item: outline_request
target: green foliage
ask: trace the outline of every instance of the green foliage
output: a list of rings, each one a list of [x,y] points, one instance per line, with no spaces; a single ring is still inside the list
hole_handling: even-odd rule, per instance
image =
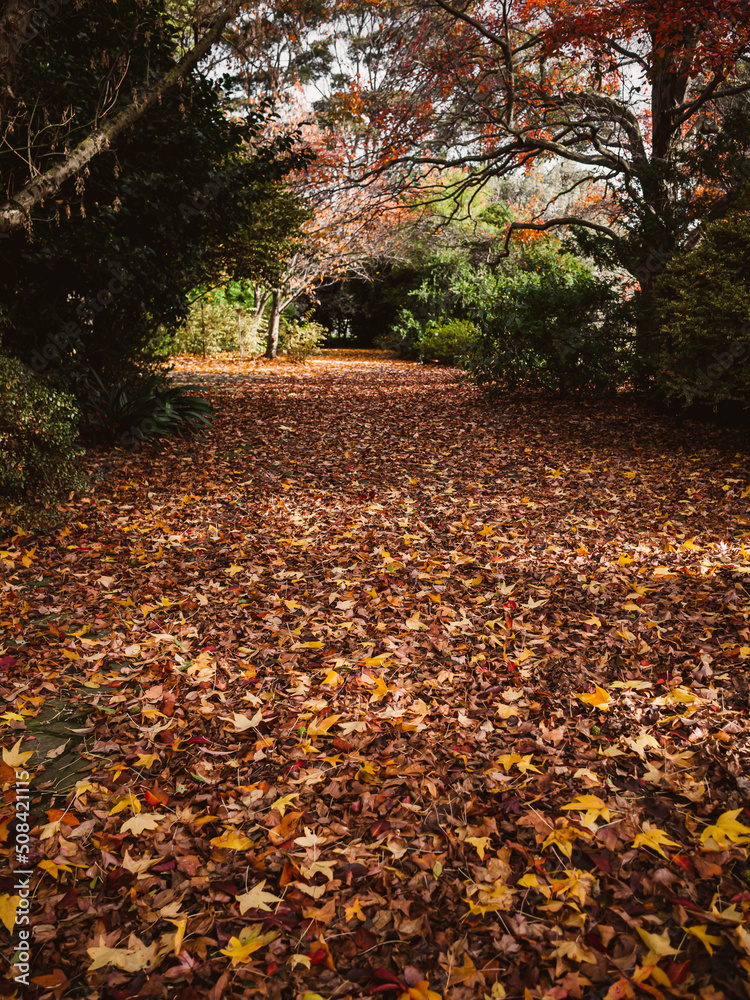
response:
[[[170,347],[172,353],[202,354],[213,355],[224,352],[239,351],[239,338],[237,308],[241,308],[243,349],[246,354],[254,354],[260,351],[259,325],[262,317],[255,317],[252,305],[252,290],[246,282],[230,282],[227,286],[211,290],[199,295],[191,304],[190,311],[183,327],[171,338]]]
[[[64,489],[77,488],[83,484],[83,478],[76,466],[76,459],[83,452],[76,444],[80,415],[72,396],[47,379],[39,378],[26,366],[16,359],[0,355],[0,496],[19,500],[51,497]]]
[[[750,406],[750,255],[750,212],[740,211],[730,217],[708,225],[698,247],[670,262],[655,286],[657,310],[664,346],[658,378],[660,387],[667,399],[678,402],[684,407],[703,404],[712,407]]]
[[[280,334],[280,352],[293,361],[304,363],[311,357],[320,353],[320,347],[327,335],[327,331],[321,324],[310,321],[307,315],[302,321],[295,319],[285,321]]]
[[[131,385],[118,382],[107,386],[97,373],[91,370],[77,382],[78,395],[84,419],[84,436],[91,442],[132,448],[143,442],[153,442],[168,436],[188,434],[209,427],[213,419],[213,408],[204,398],[190,394],[201,387],[189,385],[165,385],[162,379],[156,376],[146,377]]]
[[[159,364],[169,353],[169,338],[185,321],[193,288],[216,283],[220,276],[275,278],[293,249],[305,210],[277,181],[306,159],[297,153],[295,135],[280,135],[267,144],[261,134],[272,113],[263,104],[234,115],[220,82],[195,70],[111,148],[94,159],[81,177],[71,180],[35,214],[28,227],[0,242],[0,303],[6,305],[10,327],[4,338],[8,349],[39,372],[90,365],[110,383],[127,380],[133,371]],[[51,162],[58,153],[43,144],[55,131],[44,122],[68,122],[75,135],[86,133],[113,81],[115,52],[128,67],[128,83],[149,79],[170,70],[181,43],[165,0],[145,5],[136,0],[83,0],[65,6],[26,46],[13,86],[19,107],[38,108],[43,121],[31,129],[39,162]],[[28,174],[18,170],[18,157],[0,148],[0,175],[9,195]]]
[[[446,365],[456,365],[469,355],[480,337],[480,332],[473,323],[463,320],[450,320],[429,325],[421,334],[416,345],[422,360],[427,362],[434,361]]]
[[[469,364],[470,374],[476,383],[492,394],[504,390],[540,390],[581,394],[614,390],[631,376],[634,359],[627,304],[614,281],[596,275],[588,264],[561,250],[556,240],[542,238],[525,247],[499,278],[493,311],[483,327],[483,334]]]
[[[460,358],[475,382],[493,395],[503,389],[585,393],[610,390],[633,376],[635,357],[629,329],[630,310],[616,279],[597,275],[589,263],[569,252],[553,237],[542,237],[514,248],[510,257],[491,269],[480,237],[429,253],[422,260],[421,282],[406,295],[406,302],[382,344],[405,354],[454,364]],[[485,226],[492,236],[496,214],[504,226],[506,215],[485,211]]]

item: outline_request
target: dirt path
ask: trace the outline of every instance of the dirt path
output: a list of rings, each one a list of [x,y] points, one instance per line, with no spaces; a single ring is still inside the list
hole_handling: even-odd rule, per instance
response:
[[[36,772],[33,982],[26,995],[40,997],[316,1000],[381,994],[398,998],[702,996],[703,1000],[744,997],[750,969],[750,779],[748,728],[750,461],[740,438],[649,418],[627,403],[585,407],[538,402],[488,409],[456,373],[354,352],[331,352],[305,366],[183,358],[176,374],[207,386],[220,414],[213,432],[201,439],[89,461],[100,476],[90,495],[72,500],[48,538],[7,537],[2,548],[5,645],[0,650],[7,727],[3,745],[49,753],[32,716],[69,718],[71,745],[90,771],[61,784],[53,755]],[[0,883],[6,912],[14,897],[12,878]]]

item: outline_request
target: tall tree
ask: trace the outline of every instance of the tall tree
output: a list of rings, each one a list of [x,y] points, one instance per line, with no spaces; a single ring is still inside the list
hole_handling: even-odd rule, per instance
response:
[[[266,341],[266,358],[276,357],[280,318],[285,309],[304,295],[312,295],[316,287],[347,274],[364,274],[379,261],[399,257],[409,236],[412,215],[407,201],[395,198],[385,178],[363,186],[348,185],[346,179],[351,170],[352,155],[357,146],[346,129],[321,128],[312,111],[299,118],[306,148],[313,156],[303,169],[292,174],[286,182],[287,189],[308,212],[295,252],[287,257],[280,278],[269,288],[271,301]]]

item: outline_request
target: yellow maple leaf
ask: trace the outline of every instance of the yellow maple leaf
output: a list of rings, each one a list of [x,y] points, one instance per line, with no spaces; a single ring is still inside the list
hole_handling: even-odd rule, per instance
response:
[[[668,932],[666,930],[661,934],[650,933],[637,926],[636,928],[637,932],[649,949],[649,951],[643,963],[644,966],[653,966],[657,965],[660,959],[664,957],[676,955],[680,953],[681,949],[674,949],[671,945]]]
[[[625,743],[643,759],[646,760],[646,748],[654,749],[658,751],[662,749],[658,741],[649,733],[644,728],[636,738],[625,738]]]
[[[150,867],[156,864],[161,860],[158,856],[153,858],[149,855],[140,859],[135,859],[131,857],[127,849],[123,861],[123,868],[127,871],[137,874],[139,876],[148,871]]]
[[[679,847],[680,845],[669,837],[667,833],[655,827],[649,829],[645,829],[637,835],[632,843],[635,848],[646,847],[656,851],[661,855],[666,858],[667,856],[663,849],[662,845]]]
[[[612,698],[606,690],[595,684],[595,692],[590,694],[587,693],[575,694],[575,697],[583,703],[601,711],[608,711],[611,706]]]
[[[348,921],[355,917],[360,921],[366,921],[366,915],[362,912],[360,899],[356,899],[353,903],[345,908],[345,920]]]
[[[374,657],[365,657],[362,662],[367,666],[381,666],[393,657],[391,653],[385,653]]]
[[[160,759],[157,754],[148,754],[140,752],[135,762],[135,766],[140,767],[150,768],[154,763],[158,763]]]
[[[543,850],[550,846],[557,846],[567,858],[571,859],[572,849],[572,844],[578,839],[591,839],[591,833],[585,830],[581,830],[568,824],[564,819],[547,837],[541,846]]]
[[[564,810],[573,810],[584,814],[581,821],[583,826],[591,827],[600,816],[606,823],[610,822],[611,816],[610,811],[605,802],[597,796],[590,794],[576,796],[571,802],[561,807]]]
[[[710,955],[713,955],[713,946],[722,946],[724,943],[724,938],[713,935],[707,933],[708,927],[705,925],[695,925],[691,927],[683,926],[682,931],[695,937],[703,943]]]
[[[3,893],[0,897],[0,919],[11,935],[14,931],[16,912],[20,902],[21,897],[17,895],[13,896]]]
[[[340,687],[344,682],[343,678],[334,668],[330,668],[327,673],[325,678],[321,682],[322,686]]]
[[[517,885],[524,888],[531,888],[536,889],[539,891],[547,890],[546,896],[549,896],[549,891],[548,886],[544,883],[540,882],[539,878],[534,873],[527,873],[518,880]]]
[[[249,729],[255,728],[259,725],[263,718],[261,709],[257,709],[259,710],[250,718],[244,714],[235,712],[232,717],[231,721],[234,726],[234,732],[243,732]],[[228,718],[226,721],[230,721]]]
[[[210,840],[211,845],[222,849],[237,850],[247,850],[254,845],[254,841],[235,829],[226,830],[220,835]]]
[[[482,886],[479,893],[477,902],[464,898],[472,915],[483,915],[500,911],[506,911],[512,908],[515,897],[515,890],[498,880],[491,886]]]
[[[475,903],[467,898],[463,898],[469,907],[471,915],[478,915],[483,916],[488,913],[493,913],[509,909],[507,904],[500,900],[483,903]]]
[[[37,868],[47,872],[53,876],[57,881],[59,878],[59,871],[71,872],[72,868],[66,864],[58,864],[50,860],[45,859],[38,863]]]
[[[370,703],[374,703],[383,699],[388,693],[388,687],[381,674],[376,680],[374,689],[370,697]]]
[[[126,809],[130,809],[133,814],[138,814],[142,812],[142,803],[130,792],[123,795],[115,797],[115,804],[108,815],[115,815]]]
[[[93,960],[87,971],[93,971],[108,965],[112,965],[126,972],[138,972],[152,965],[157,958],[158,946],[157,941],[148,946],[131,933],[127,948],[113,948],[101,945],[93,947],[87,949],[88,954]]]
[[[728,850],[733,844],[741,845],[750,843],[750,828],[739,822],[736,817],[744,810],[740,809],[723,813],[714,825],[706,826],[701,835],[700,842],[703,849],[707,851],[721,851]]]
[[[239,905],[241,915],[251,909],[267,911],[271,911],[272,907],[267,904],[281,902],[281,897],[277,897],[273,893],[264,891],[266,880],[263,880],[255,886],[248,892],[237,896],[236,898]]]
[[[442,1000],[442,996],[438,993],[429,989],[429,982],[426,980],[419,982],[414,986],[408,988],[399,998],[399,1000]]]
[[[311,721],[308,727],[308,736],[314,738],[318,736],[326,735],[328,732],[341,718],[341,714],[334,714],[323,718],[323,717]]]
[[[469,986],[473,985],[477,982],[483,984],[485,980],[484,975],[478,971],[473,961],[468,953],[464,953],[463,958],[463,964],[460,966],[454,966],[447,984],[450,987],[461,983],[465,983]]]
[[[479,856],[480,860],[484,860],[486,850],[490,843],[491,837],[466,837],[465,842],[474,846]]]
[[[17,721],[24,722],[24,716],[12,711],[7,711],[0,717],[6,724],[12,721]]]
[[[277,809],[283,819],[287,806],[291,805],[295,799],[299,797],[299,793],[292,793],[279,798],[272,803],[271,809]]]
[[[277,932],[269,932],[261,935],[262,925],[256,924],[244,929],[239,938],[231,937],[226,949],[222,949],[221,954],[230,957],[233,966],[245,962],[251,954],[273,941],[279,936]]]
[[[564,958],[569,959],[578,963],[596,963],[596,956],[593,950],[585,948],[578,943],[580,942],[573,940],[567,940],[559,943],[550,954],[549,958]]]
[[[174,956],[178,956],[181,950],[187,925],[187,917],[183,917],[177,919],[167,918],[176,928],[172,947]]]
[[[541,774],[540,769],[530,763],[534,755],[532,754],[521,756],[514,752],[513,753],[502,755],[496,759],[496,763],[503,767],[507,773],[512,767],[516,767],[520,772],[525,774],[528,771],[533,771]]]
[[[315,849],[320,845],[326,843],[326,838],[318,836],[309,827],[305,826],[305,835],[295,839],[294,843],[302,847],[307,848],[309,847]]]
[[[594,878],[590,873],[581,871],[577,869],[565,869],[565,878],[552,878],[550,889],[557,895],[577,900],[581,907],[586,906],[586,896],[594,894]]]
[[[164,814],[150,813],[141,813],[132,817],[124,823],[120,829],[120,833],[131,833],[138,835],[143,832],[156,830],[161,820],[165,819]]]
[[[29,759],[33,755],[34,751],[20,752],[20,748],[23,738],[21,736],[10,750],[3,749],[2,754],[3,761],[8,767],[17,768],[22,767]]]

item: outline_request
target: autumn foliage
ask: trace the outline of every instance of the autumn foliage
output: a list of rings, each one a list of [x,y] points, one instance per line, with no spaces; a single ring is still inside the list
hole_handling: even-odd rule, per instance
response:
[[[55,531],[35,538],[4,523],[2,694],[5,703],[2,776],[6,795],[0,849],[12,861],[15,769],[31,774],[32,960],[27,997],[299,998],[385,996],[403,1000],[587,997],[725,1000],[747,997],[750,951],[748,724],[747,517],[750,470],[741,438],[644,419],[627,404],[574,407],[527,402],[504,414],[489,410],[454,371],[343,352],[300,366],[258,362],[182,361],[181,377],[202,380],[221,417],[208,438],[98,460],[97,487],[63,505]],[[7,867],[0,890],[4,963],[11,959],[13,918],[20,901]]]

